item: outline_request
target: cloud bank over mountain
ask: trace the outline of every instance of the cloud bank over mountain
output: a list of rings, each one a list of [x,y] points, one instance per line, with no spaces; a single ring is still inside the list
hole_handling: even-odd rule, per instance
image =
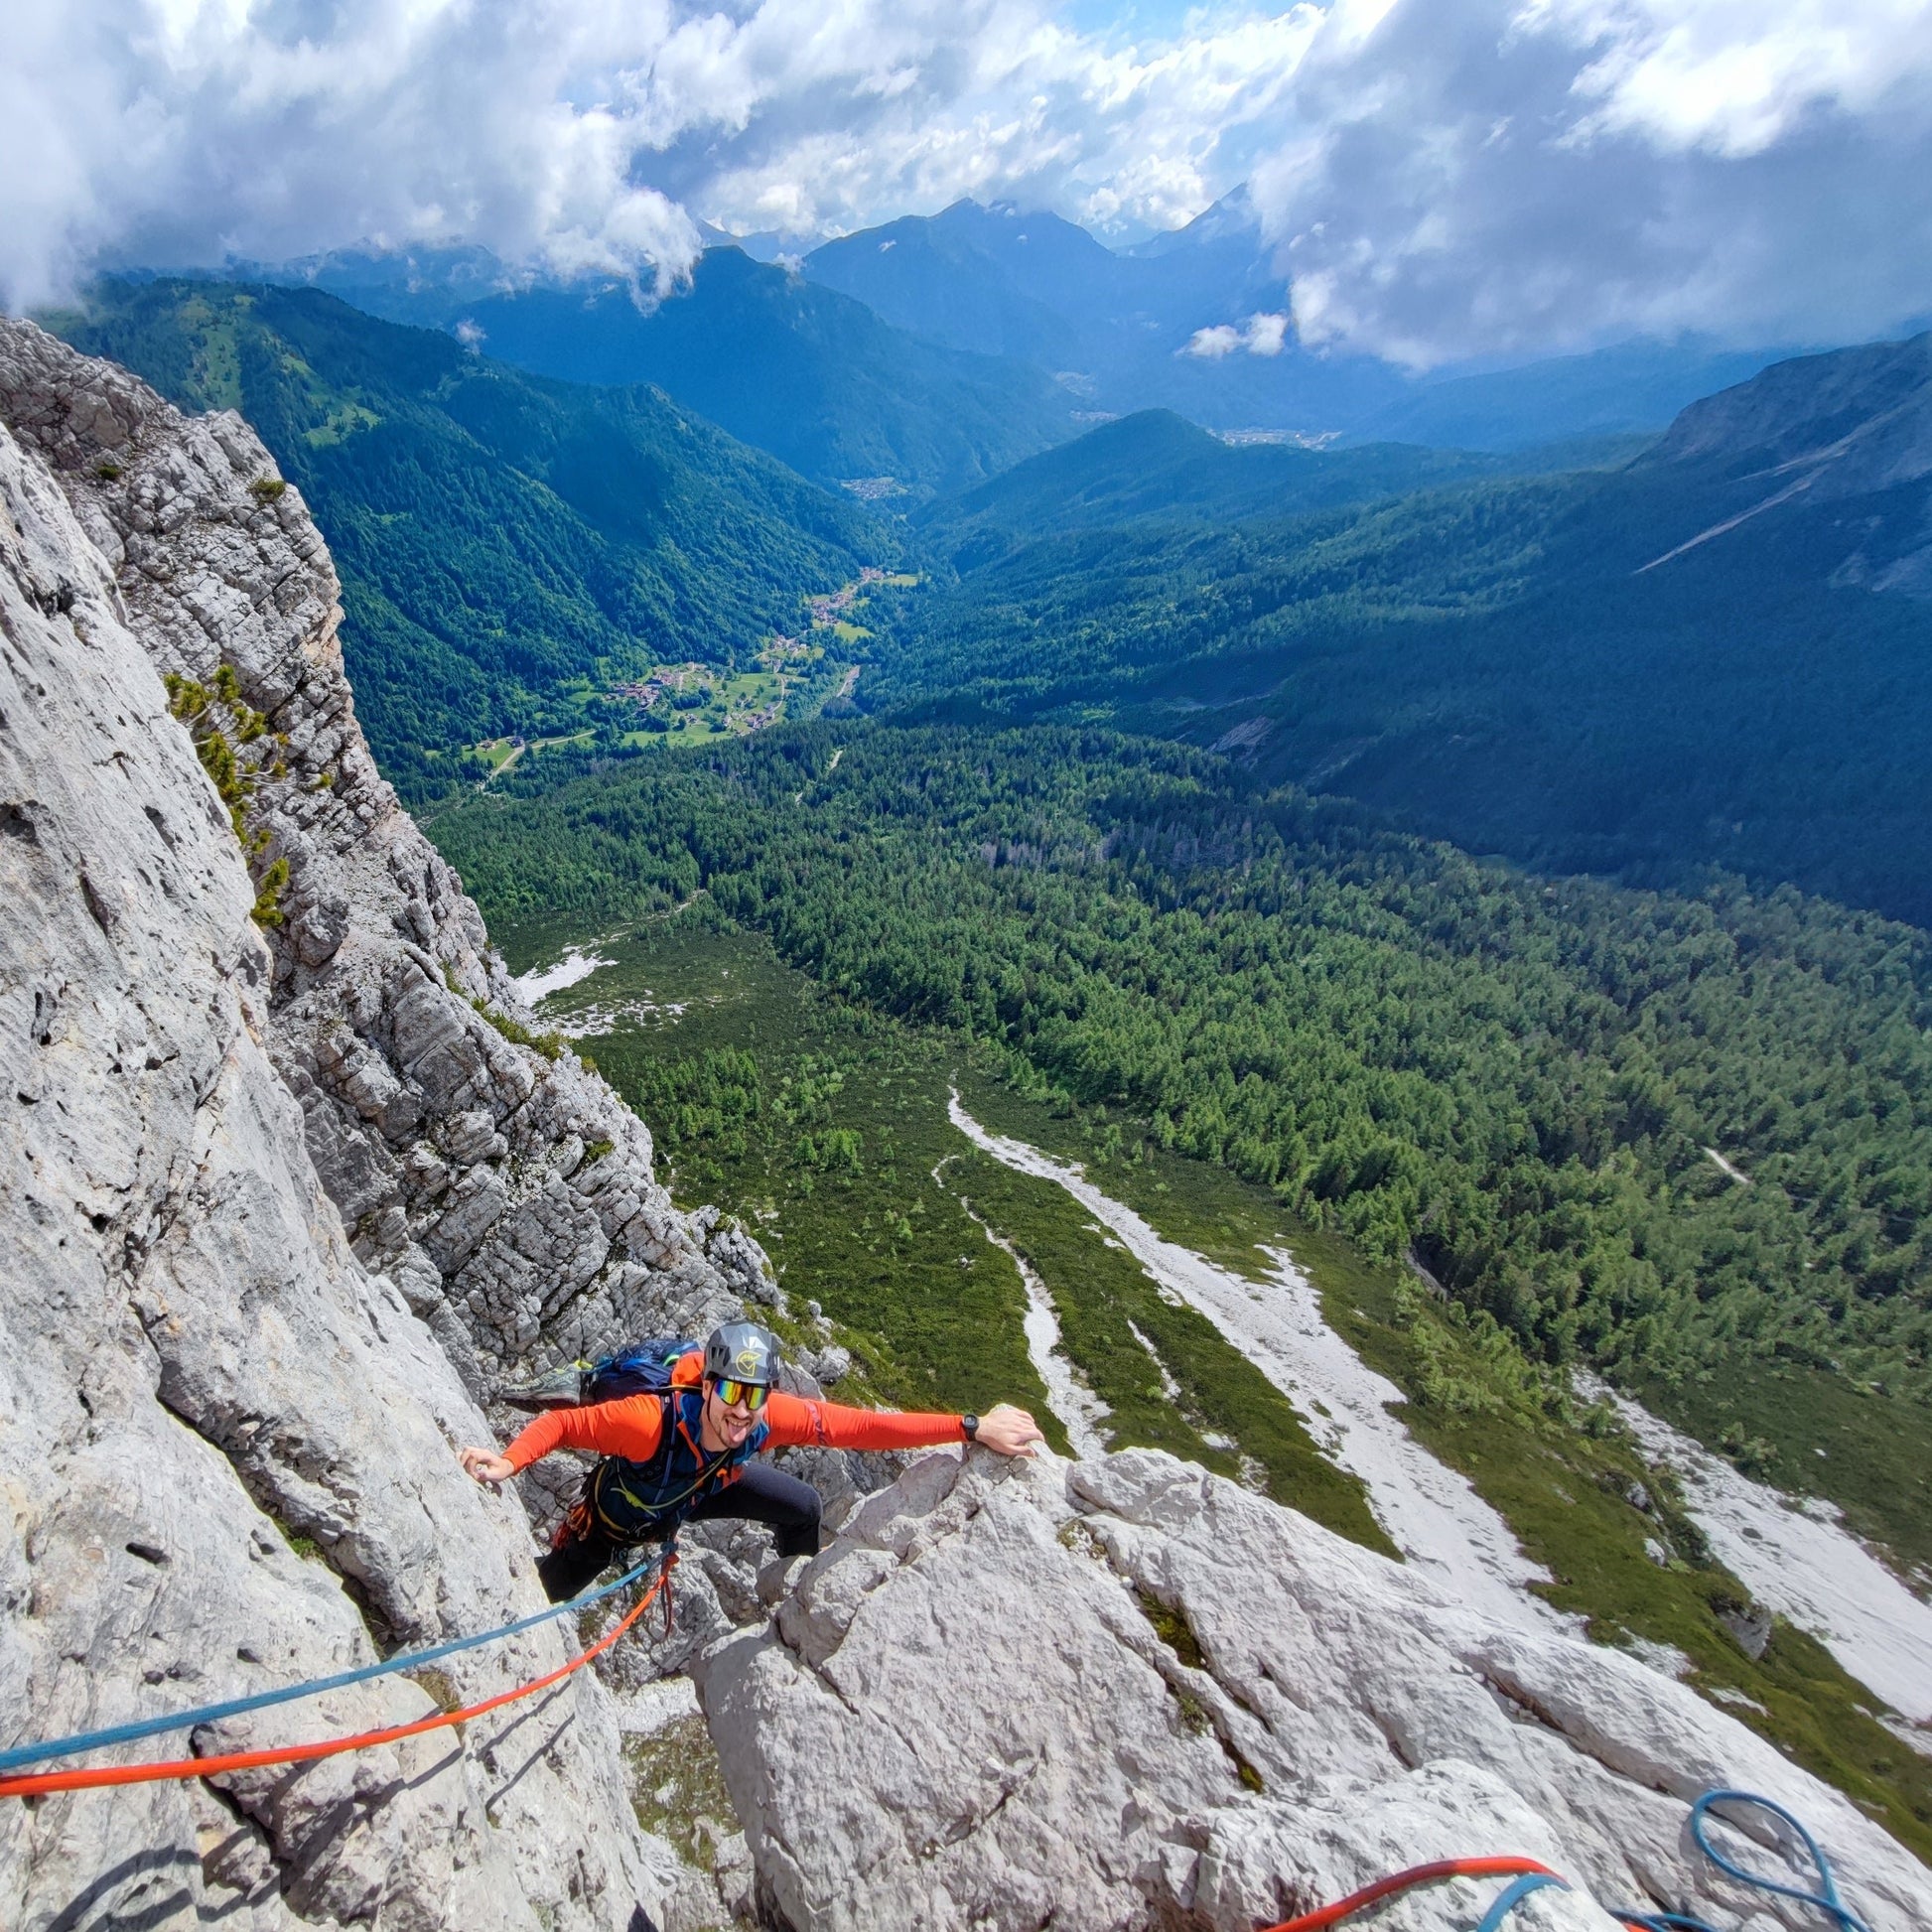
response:
[[[1043,0],[85,0],[38,11],[15,0],[0,90],[0,299],[13,309],[56,299],[100,259],[168,266],[466,239],[538,270],[628,274],[660,292],[685,272],[700,246],[696,221],[830,234],[969,197],[1010,197],[1120,235],[1177,225],[1246,179],[1282,274],[1282,303],[1304,339],[1416,362],[1580,345],[1619,334],[1697,329],[1740,339],[1847,338],[1891,328],[1932,308],[1932,3],[1902,0],[1331,0],[1281,11],[1207,5],[1158,33],[1083,29]]]
[[[1336,6],[1304,59],[1292,94],[1295,129],[1254,172],[1253,195],[1292,284],[1294,317],[1304,342],[1345,344],[1422,365],[1457,355],[1581,345],[1609,336],[1697,331],[1783,343],[1859,338],[1922,317],[1932,304],[1932,16],[1923,0],[1467,0],[1387,6]]]

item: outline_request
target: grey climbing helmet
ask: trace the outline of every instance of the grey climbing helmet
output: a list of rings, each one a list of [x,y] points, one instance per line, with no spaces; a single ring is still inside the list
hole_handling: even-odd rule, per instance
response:
[[[743,1320],[725,1323],[713,1330],[704,1347],[703,1373],[706,1377],[768,1389],[776,1384],[781,1365],[780,1343],[770,1331],[758,1323]]]

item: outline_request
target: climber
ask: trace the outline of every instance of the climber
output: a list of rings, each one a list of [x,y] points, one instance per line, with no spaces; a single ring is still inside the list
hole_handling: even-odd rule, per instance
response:
[[[482,1484],[499,1484],[561,1446],[601,1454],[538,1572],[552,1602],[574,1595],[628,1546],[669,1540],[681,1523],[730,1516],[763,1523],[774,1531],[779,1559],[812,1554],[819,1548],[820,1499],[810,1484],[754,1459],[766,1449],[793,1447],[880,1450],[976,1442],[1004,1455],[1031,1454],[1043,1436],[1029,1413],[1004,1403],[984,1415],[881,1413],[801,1398],[776,1389],[781,1357],[775,1336],[756,1323],[738,1320],[715,1329],[704,1345],[675,1357],[663,1387],[540,1414],[500,1453],[477,1447],[460,1450],[463,1468]]]

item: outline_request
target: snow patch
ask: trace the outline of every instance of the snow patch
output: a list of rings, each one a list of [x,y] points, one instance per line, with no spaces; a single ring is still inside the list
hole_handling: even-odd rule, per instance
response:
[[[1097,1457],[1108,1452],[1108,1433],[1102,1427],[1111,1410],[1086,1384],[1059,1347],[1060,1329],[1055,1305],[1043,1282],[1013,1243],[996,1232],[971,1206],[962,1201],[968,1214],[992,1244],[1008,1255],[1021,1275],[1030,1305],[1022,1325],[1032,1361],[1046,1388],[1049,1407],[1064,1428],[1075,1458]]]
[[[1837,1507],[1814,1497],[1798,1501],[1750,1478],[1636,1403],[1589,1378],[1578,1378],[1585,1394],[1608,1396],[1650,1459],[1668,1464],[1680,1477],[1688,1510],[1720,1559],[1763,1603],[1820,1640],[1847,1672],[1916,1725],[1932,1724],[1932,1605],[1920,1600],[1843,1525]]]
[[[524,1005],[534,1010],[541,1001],[589,978],[598,971],[617,962],[599,956],[592,948],[567,948],[561,960],[512,979],[512,983]]]

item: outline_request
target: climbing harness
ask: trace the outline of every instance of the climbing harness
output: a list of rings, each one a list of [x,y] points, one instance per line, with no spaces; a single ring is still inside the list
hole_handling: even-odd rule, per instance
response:
[[[562,1681],[616,1643],[667,1587],[677,1554],[668,1548],[609,1586],[522,1620],[483,1634],[392,1658],[377,1666],[161,1720],[19,1748],[0,1758],[0,1766],[70,1754],[104,1743],[199,1724],[359,1682],[525,1630],[566,1612],[579,1611],[641,1578],[655,1564],[657,1574],[649,1587],[613,1629],[563,1665],[510,1690],[466,1707],[412,1723],[349,1735],[271,1749],[168,1761],[0,1777],[0,1798],[36,1796],[58,1791],[198,1778],[259,1766],[305,1762],[389,1743],[478,1718]]]
[[[598,1461],[587,1478],[581,1499],[599,1531],[618,1548],[653,1540],[675,1529],[699,1501],[738,1480],[744,1468],[760,1453],[769,1436],[769,1425],[760,1417],[739,1447],[710,1454],[701,1445],[703,1396],[698,1387],[686,1385],[655,1391],[663,1408],[659,1447],[642,1463],[612,1454]]]
[[[1747,1886],[1814,1906],[1832,1919],[1837,1932],[1871,1932],[1870,1928],[1844,1904],[1825,1854],[1801,1821],[1775,1801],[1743,1790],[1720,1788],[1704,1792],[1693,1804],[1690,1832],[1700,1851],[1725,1874]],[[1535,1860],[1504,1856],[1442,1861],[1393,1873],[1334,1903],[1265,1928],[1263,1932],[1322,1932],[1381,1900],[1414,1887],[1452,1878],[1515,1874],[1513,1882],[1495,1897],[1474,1932],[1499,1932],[1522,1899],[1545,1887],[1571,1888],[1568,1881]],[[1741,1865],[1710,1842],[1707,1832],[1712,1809],[1721,1804],[1754,1807],[1775,1817],[1793,1832],[1813,1863],[1819,1882],[1816,1889],[1799,1889]],[[1717,1932],[1702,1919],[1670,1912],[1646,1913],[1612,1906],[1609,1913],[1633,1932]]]

